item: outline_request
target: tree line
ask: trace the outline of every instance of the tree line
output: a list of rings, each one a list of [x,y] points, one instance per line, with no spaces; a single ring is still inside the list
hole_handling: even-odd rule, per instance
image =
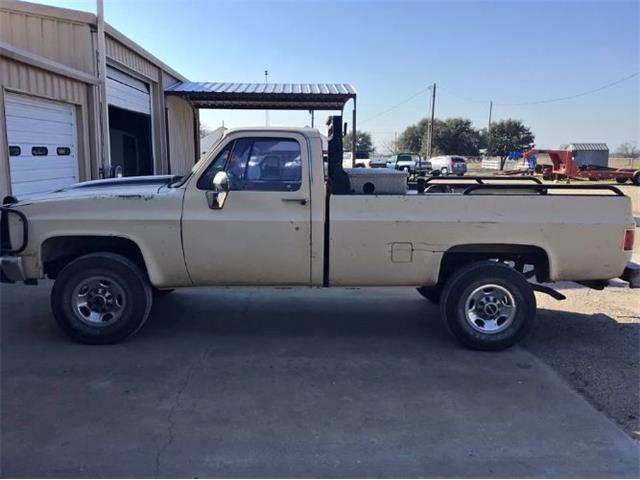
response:
[[[501,168],[511,152],[523,152],[533,147],[535,136],[525,124],[518,120],[508,119],[495,122],[487,129],[476,129],[468,118],[449,118],[444,120],[436,119],[433,126],[432,156],[445,155],[480,156],[480,150],[486,150],[487,156],[498,156],[501,160]],[[428,149],[428,139],[429,119],[424,118],[417,123],[406,128],[399,137],[397,146],[399,150],[415,152],[426,157]]]
[[[478,129],[473,126],[471,120],[463,118],[449,118],[444,120],[436,119],[433,126],[432,156],[445,155],[480,156],[480,150],[486,150],[487,155],[500,157],[502,169],[509,154],[514,151],[523,152],[533,147],[535,136],[523,122],[511,119],[503,120],[492,123],[490,129]],[[394,144],[386,146],[390,153],[408,152],[417,153],[426,158],[428,150],[428,134],[430,119],[424,118],[415,124],[408,127],[402,132]],[[357,131],[356,151],[373,152],[374,148],[371,136],[368,132]],[[346,152],[351,150],[351,140],[350,133],[345,139],[344,146]]]

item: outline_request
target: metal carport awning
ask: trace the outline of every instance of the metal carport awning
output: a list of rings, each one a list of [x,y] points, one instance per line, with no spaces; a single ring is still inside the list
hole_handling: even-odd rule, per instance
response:
[[[357,91],[349,84],[293,84],[271,83],[221,83],[199,82],[182,82],[165,89],[165,94],[179,96],[189,100],[196,108],[227,109],[286,110],[343,110],[345,104],[352,98],[355,102]]]
[[[164,94],[182,97],[187,100],[196,108],[215,109],[276,110],[307,110],[311,112],[313,125],[313,111],[318,110],[339,110],[343,112],[345,104],[351,99],[353,100],[352,123],[352,151],[356,152],[356,100],[357,92],[351,84],[336,84],[318,83],[308,84],[276,83],[224,83],[202,82],[180,82],[166,89]],[[355,163],[355,152],[352,158]]]

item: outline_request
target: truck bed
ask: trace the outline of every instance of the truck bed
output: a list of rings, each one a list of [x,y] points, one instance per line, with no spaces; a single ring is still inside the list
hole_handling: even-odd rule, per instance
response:
[[[543,185],[538,183],[482,184],[466,181],[452,186],[452,191],[419,193],[416,189],[405,195],[354,195],[332,196],[330,201],[331,219],[330,243],[331,257],[331,285],[432,285],[437,282],[440,262],[445,252],[465,246],[475,248],[505,244],[538,247],[547,254],[549,266],[549,280],[591,280],[612,278],[621,274],[632,253],[622,255],[622,240],[625,230],[634,227],[630,199],[615,187],[604,185],[579,186],[569,185]],[[597,258],[599,262],[587,263],[584,258]],[[366,266],[362,266],[362,258],[369,259]]]

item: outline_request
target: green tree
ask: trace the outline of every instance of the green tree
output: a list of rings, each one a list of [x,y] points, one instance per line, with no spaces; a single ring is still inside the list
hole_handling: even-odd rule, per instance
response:
[[[491,156],[498,156],[500,159],[500,169],[503,171],[507,156],[511,152],[516,151],[523,152],[530,149],[533,145],[535,137],[531,130],[527,127],[519,120],[507,119],[492,124],[487,135],[487,154]]]
[[[481,137],[480,132],[474,128],[470,120],[462,118],[450,118],[445,120],[436,120],[434,123],[434,136],[432,149],[434,153],[452,155],[478,156],[479,152]],[[424,144],[422,153],[426,155],[426,144]]]
[[[432,149],[432,154],[467,155],[473,156],[478,155],[482,139],[480,131],[474,128],[470,120],[462,118],[450,118],[443,120],[436,119],[434,123]],[[425,118],[421,120],[416,124],[408,127],[403,131],[398,140],[399,147],[402,151],[419,153],[426,157],[428,150],[428,132],[429,120]]]
[[[370,153],[374,151],[374,147],[371,134],[368,132],[357,130],[356,135],[356,152],[365,152]],[[351,152],[352,148],[352,134],[351,132],[344,136],[343,143],[343,150]]]

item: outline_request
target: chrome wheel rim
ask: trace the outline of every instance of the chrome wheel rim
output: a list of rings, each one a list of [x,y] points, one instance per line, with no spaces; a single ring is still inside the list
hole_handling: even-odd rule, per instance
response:
[[[126,306],[126,298],[123,287],[116,281],[110,277],[102,276],[96,276],[81,280],[72,292],[72,304],[74,312],[81,321],[86,324],[95,327],[103,327],[114,323],[119,320],[123,313]]]
[[[499,285],[492,284],[488,284],[477,288],[470,293],[467,298],[465,304],[465,317],[468,324],[475,330],[484,334],[496,334],[505,330],[512,324],[515,317],[517,308],[512,294],[505,288]]]

